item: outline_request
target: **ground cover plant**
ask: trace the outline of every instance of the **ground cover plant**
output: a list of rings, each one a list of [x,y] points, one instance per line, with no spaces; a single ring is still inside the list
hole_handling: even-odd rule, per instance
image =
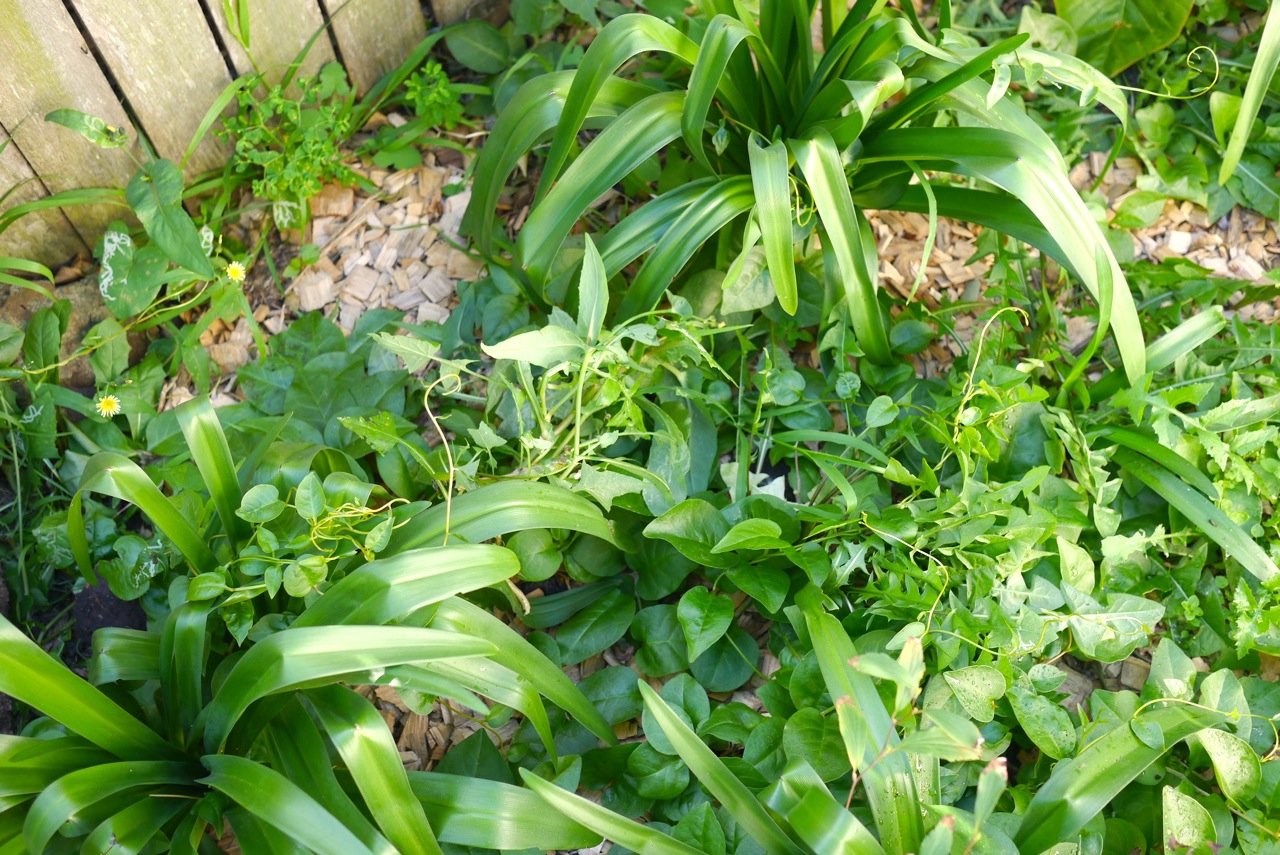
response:
[[[578,851],[698,853],[1275,852],[1280,845],[1274,657],[1280,656],[1280,395],[1276,327],[1246,319],[1245,307],[1277,296],[1266,282],[1245,288],[1179,259],[1121,265],[1065,174],[1081,147],[1009,92],[1076,84],[1120,115],[1118,143],[1142,146],[1144,113],[1129,127],[1124,98],[1107,77],[1044,42],[1055,22],[1023,12],[1039,28],[982,46],[966,28],[1007,14],[992,3],[903,5],[858,0],[844,18],[826,9],[820,50],[810,48],[807,4],[718,5],[641,17],[606,4],[520,5],[504,32],[480,21],[437,34],[358,103],[328,71],[326,97],[258,87],[239,122],[242,137],[332,107],[358,126],[381,104],[411,105],[420,122],[370,136],[363,155],[411,167],[435,124],[463,120],[459,97],[501,108],[477,163],[468,226],[490,275],[462,289],[448,324],[417,326],[373,309],[348,336],[319,313],[298,318],[237,373],[241,402],[215,410],[203,397],[158,413],[159,386],[180,366],[199,383],[192,328],[241,307],[239,258],[212,241],[203,259],[224,272],[202,287],[163,256],[176,291],[150,290],[85,347],[100,386],[92,397],[58,384],[61,306],[1,338],[10,458],[20,562],[9,574],[32,587],[104,580],[117,597],[142,603],[147,629],[100,629],[84,681],[9,622],[0,620],[0,689],[25,704],[22,734],[0,737],[0,852],[214,851],[225,833],[245,852]],[[877,289],[873,210],[893,206],[938,215],[986,222],[974,253],[991,264],[981,288],[903,303]],[[392,687],[417,714],[445,709],[477,726],[428,772],[405,772],[388,724],[358,686]],[[1078,31],[1080,54],[1110,74],[1177,37],[1162,20],[1130,43],[1101,36],[1098,9]],[[1264,44],[1234,131],[1254,153],[1269,75]],[[135,365],[117,341],[142,318],[170,311]],[[311,182],[307,142],[267,150],[244,174],[288,162]],[[439,40],[485,81],[444,85]],[[126,281],[149,245],[103,259],[109,282]],[[224,184],[206,187],[200,215],[213,223],[233,211]],[[519,197],[530,203],[524,226],[507,235],[492,212]],[[209,309],[201,322],[172,313],[189,283]],[[61,118],[92,137],[108,132],[71,113]],[[529,185],[503,189],[521,159]],[[612,187],[622,200],[609,210],[591,204]],[[1089,6],[1060,3],[1065,21]],[[46,461],[33,484],[24,462]]]

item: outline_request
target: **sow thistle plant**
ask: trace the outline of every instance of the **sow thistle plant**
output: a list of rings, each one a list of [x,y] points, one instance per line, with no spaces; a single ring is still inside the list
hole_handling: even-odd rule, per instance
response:
[[[1067,166],[1052,143],[1006,91],[1013,82],[1047,80],[1097,98],[1127,123],[1126,106],[1117,89],[1098,71],[1070,57],[1029,49],[1024,33],[985,50],[949,28],[950,2],[938,3],[941,37],[879,0],[859,0],[848,10],[823,8],[821,52],[811,46],[812,5],[763,0],[757,14],[727,0],[711,0],[691,27],[693,37],[654,16],[636,14],[617,17],[600,31],[577,70],[544,75],[526,83],[502,112],[477,163],[475,188],[466,224],[482,254],[495,254],[495,209],[507,178],[529,152],[550,140],[532,209],[514,244],[514,271],[533,300],[546,304],[561,301],[569,235],[596,199],[656,156],[686,178],[633,211],[596,240],[608,278],[614,280],[636,261],[640,266],[613,306],[622,319],[652,309],[705,243],[713,246],[716,266],[729,269],[725,290],[743,286],[734,277],[748,258],[761,259],[780,307],[794,314],[799,301],[795,260],[820,251],[830,293],[841,294],[862,352],[877,362],[892,358],[885,315],[877,289],[877,258],[866,208],[918,211],[981,223],[1031,243],[1075,273],[1100,305],[1100,337],[1113,330],[1128,377],[1144,374],[1143,341],[1131,294],[1105,238],[1067,178]],[[618,72],[638,57],[655,53],[668,56],[676,69],[660,78],[633,79]],[[963,184],[936,183],[929,173],[953,173]],[[579,135],[586,128],[600,131],[578,152]]]

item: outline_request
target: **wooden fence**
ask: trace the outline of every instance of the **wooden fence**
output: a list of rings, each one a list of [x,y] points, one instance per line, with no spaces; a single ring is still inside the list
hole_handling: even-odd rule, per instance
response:
[[[234,77],[253,70],[251,58],[229,32],[221,0],[0,0],[0,146],[11,141],[0,155],[0,195],[16,185],[4,208],[71,188],[124,186],[136,167],[139,134],[143,134],[161,156],[179,161],[212,102]],[[362,91],[403,60],[427,33],[421,2],[414,0],[265,0],[248,0],[250,24],[249,53],[268,79],[277,79],[313,34],[331,19],[330,30],[316,39],[302,72],[311,74],[322,64],[339,57],[356,87]],[[51,209],[26,216],[0,235],[0,255],[24,257],[55,266],[92,247],[108,223],[121,217],[121,209],[106,205]],[[129,129],[134,141],[129,149],[102,150],[67,129],[44,121],[44,115],[59,108],[72,108],[100,117],[113,126]],[[222,165],[229,153],[228,144],[209,133],[188,163],[188,176]]]

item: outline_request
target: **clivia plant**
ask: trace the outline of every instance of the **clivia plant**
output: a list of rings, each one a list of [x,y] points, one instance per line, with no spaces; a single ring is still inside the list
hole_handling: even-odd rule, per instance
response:
[[[877,288],[878,262],[866,208],[921,211],[984,224],[1028,242],[1067,265],[1093,295],[1101,312],[1098,339],[1113,330],[1127,376],[1133,379],[1145,373],[1142,334],[1126,280],[1097,225],[1068,180],[1066,164],[1050,140],[1007,93],[1012,82],[1046,79],[1096,97],[1127,122],[1124,100],[1106,77],[1075,58],[1027,48],[1022,34],[984,50],[952,29],[949,0],[937,4],[940,36],[929,31],[912,11],[896,12],[882,0],[859,0],[849,9],[822,4],[822,50],[814,50],[810,27],[818,5],[764,0],[757,14],[727,0],[715,0],[691,23],[692,36],[652,15],[619,16],[601,29],[577,70],[544,75],[527,82],[503,110],[477,163],[475,188],[465,224],[482,254],[495,256],[495,210],[505,182],[524,156],[550,140],[531,211],[514,244],[514,270],[531,300],[546,305],[562,300],[567,238],[597,198],[655,157],[683,176],[595,239],[608,277],[614,282],[633,261],[641,264],[612,306],[622,319],[651,310],[704,244],[714,246],[716,267],[729,269],[726,291],[749,256],[766,269],[781,308],[794,313],[798,303],[796,261],[820,250],[829,293],[842,294],[861,351],[879,363],[891,359],[886,317]],[[662,75],[620,75],[629,62],[650,53],[667,54],[675,67]],[[938,182],[935,172],[964,178],[965,186]],[[577,142],[584,129],[600,130],[580,151]]]

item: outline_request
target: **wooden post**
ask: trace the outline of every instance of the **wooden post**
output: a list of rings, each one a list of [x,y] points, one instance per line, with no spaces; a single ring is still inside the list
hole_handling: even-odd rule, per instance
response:
[[[24,0],[20,3],[0,3],[0,123],[12,133],[29,173],[34,170],[50,193],[89,187],[124,187],[136,167],[131,154],[140,155],[136,132],[68,12],[59,0]],[[71,130],[43,121],[50,111],[65,108],[80,110],[129,131],[133,140],[127,149],[100,149]],[[121,218],[125,211],[113,206],[68,206],[65,218],[51,218],[74,226],[85,244],[92,245],[112,220]],[[62,237],[51,248],[79,245]],[[8,188],[0,179],[0,195]],[[30,247],[32,252],[42,252],[41,247]]]
[[[250,35],[248,54],[232,34],[225,17],[222,0],[204,0],[238,73],[245,74],[255,70],[250,54],[268,84],[276,84],[312,36],[324,26],[324,18],[316,0],[249,0]],[[335,58],[328,32],[321,32],[312,45],[299,69],[302,76],[314,77],[321,66]]]
[[[206,112],[231,80],[227,66],[208,26],[198,0],[73,0],[74,6],[127,100],[160,156],[180,161]],[[230,146],[210,133],[206,136],[188,164],[188,176],[221,166],[230,154]]]
[[[34,260],[55,268],[87,248],[61,209],[47,209],[24,216],[0,234],[0,255]],[[36,200],[47,195],[45,189],[14,144],[4,145],[10,139],[6,130],[0,126],[0,192],[0,196],[14,188],[1,207],[6,210],[16,205]]]
[[[399,65],[416,47],[426,34],[426,26],[420,3],[415,0],[350,0],[341,6],[334,0],[329,0],[332,24],[344,62],[353,85],[360,92],[366,91],[384,75]]]

